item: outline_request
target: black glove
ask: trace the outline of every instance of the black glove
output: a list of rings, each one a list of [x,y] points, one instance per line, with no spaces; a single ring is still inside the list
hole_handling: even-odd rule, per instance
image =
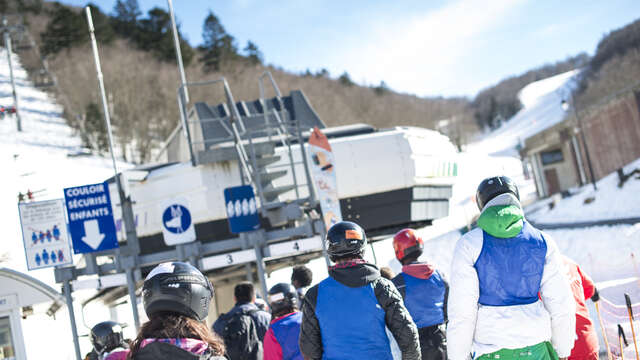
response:
[[[591,298],[592,301],[595,302],[599,301],[600,299],[599,293],[597,289],[598,288],[596,288],[592,297]]]

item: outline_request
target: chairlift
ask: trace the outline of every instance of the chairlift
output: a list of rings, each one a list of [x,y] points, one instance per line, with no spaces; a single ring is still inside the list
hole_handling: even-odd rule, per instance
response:
[[[48,70],[44,67],[40,69],[39,70],[35,76],[34,86],[37,88],[45,88],[53,86],[56,84],[55,80]]]
[[[27,35],[22,31],[16,31],[12,37],[12,47],[16,52],[21,51],[25,51],[33,49],[35,46],[34,42],[31,37]]]

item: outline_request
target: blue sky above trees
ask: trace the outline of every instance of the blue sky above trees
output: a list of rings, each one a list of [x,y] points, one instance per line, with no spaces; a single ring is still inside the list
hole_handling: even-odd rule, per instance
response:
[[[331,1],[321,0],[282,0],[277,2],[258,0],[213,1],[209,0],[174,0],[174,7],[183,32],[194,47],[202,42],[202,24],[210,9],[219,17],[227,32],[234,36],[241,50],[249,40],[258,45],[266,62],[294,72],[317,71],[325,67],[335,79],[346,70],[357,84],[375,85],[383,81],[393,90],[425,96],[475,95],[478,91],[503,79],[549,62],[554,62],[581,52],[593,53],[598,42],[605,33],[630,23],[640,15],[640,0],[587,1],[521,0],[465,0],[443,1],[406,0],[401,2],[380,0]],[[155,5],[167,9],[166,0],[138,0],[144,14]],[[103,11],[111,13],[116,0],[93,0]],[[62,3],[80,6],[87,4],[86,0],[63,0]]]

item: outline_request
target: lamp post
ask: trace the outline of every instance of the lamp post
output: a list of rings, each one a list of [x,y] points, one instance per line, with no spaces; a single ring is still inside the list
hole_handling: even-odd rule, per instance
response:
[[[578,125],[579,130],[585,153],[585,156],[587,163],[594,191],[597,191],[597,187],[592,164],[590,157],[589,151],[584,132],[581,119],[578,114],[578,112],[575,105],[575,101],[571,91],[569,91],[569,96],[573,113],[576,118]],[[570,106],[570,105],[567,101],[563,99],[561,105],[563,110],[568,111]]]

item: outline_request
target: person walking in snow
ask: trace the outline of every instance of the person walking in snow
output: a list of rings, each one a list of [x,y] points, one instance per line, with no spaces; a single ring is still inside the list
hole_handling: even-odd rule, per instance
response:
[[[447,332],[449,360],[467,360],[473,354],[474,359],[486,360],[493,359],[507,360],[516,359],[547,360],[568,357],[574,344],[575,330],[575,305],[557,245],[549,236],[535,228],[525,220],[520,201],[518,188],[510,178],[502,176],[484,179],[477,188],[476,200],[481,213],[477,228],[467,233],[457,242],[453,256],[448,303],[449,322]]]
[[[446,303],[449,287],[443,275],[431,264],[424,262],[418,262],[418,258],[422,255],[424,246],[422,238],[412,229],[403,229],[396,234],[393,239],[393,245],[396,257],[403,265],[402,272],[392,280],[403,297],[405,305],[417,326],[420,340],[420,344],[423,360],[446,360],[447,356],[445,330],[444,325],[447,319]]]
[[[268,296],[269,304],[272,314],[272,320],[263,342],[264,352],[264,360],[303,360],[299,346],[299,342],[300,326],[302,318],[302,313],[298,311],[299,304],[299,300],[297,291],[293,285],[286,283],[278,283],[269,290]]]
[[[329,268],[329,277],[308,290],[302,303],[302,321],[300,333],[300,348],[305,359],[325,359],[358,360],[367,359],[392,360],[392,355],[385,327],[389,329],[397,341],[402,353],[402,358],[406,360],[420,359],[420,348],[417,329],[402,301],[402,297],[391,281],[381,277],[378,268],[362,259],[367,241],[365,233],[360,226],[352,222],[344,221],[332,226],[326,234],[327,250],[331,260],[337,264]]]
[[[599,352],[599,344],[597,335],[592,321],[589,316],[589,312],[586,306],[586,300],[590,299],[594,302],[599,301],[599,294],[592,280],[574,261],[563,255],[563,260],[576,305],[576,340],[568,360],[597,360]]]

